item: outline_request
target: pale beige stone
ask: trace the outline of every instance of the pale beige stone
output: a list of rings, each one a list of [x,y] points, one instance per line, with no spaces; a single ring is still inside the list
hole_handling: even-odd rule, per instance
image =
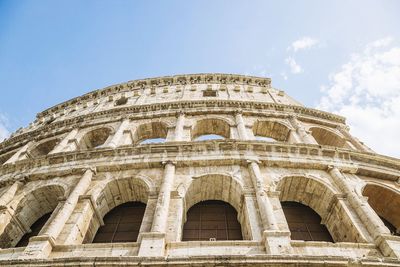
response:
[[[287,264],[314,266],[400,266],[400,237],[391,234],[377,215],[390,218],[396,229],[400,230],[400,160],[377,154],[350,134],[343,117],[305,107],[284,93],[271,87],[271,79],[227,74],[193,74],[131,81],[91,92],[38,113],[36,121],[15,133],[0,146],[0,265],[81,266],[151,265],[158,266],[267,266],[283,266]],[[243,241],[181,241],[187,211],[198,202],[211,199],[226,201],[236,209],[241,226]],[[145,203],[146,207],[137,242],[131,243],[91,244],[104,216],[115,207],[128,201],[139,201]],[[297,201],[307,205],[317,212],[336,243],[292,240],[280,201]],[[49,211],[53,213],[37,237],[32,238],[26,248],[13,248],[36,220]],[[226,139],[195,141],[204,134],[218,134]],[[166,142],[153,144],[141,143],[150,138],[163,138]],[[271,138],[263,141],[259,136]]]

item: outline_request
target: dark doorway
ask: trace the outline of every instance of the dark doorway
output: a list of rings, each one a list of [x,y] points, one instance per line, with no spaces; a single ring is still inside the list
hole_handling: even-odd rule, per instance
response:
[[[104,225],[99,228],[94,238],[93,243],[105,243],[128,242],[136,242],[143,217],[145,211],[146,205],[140,202],[127,202],[116,207],[106,214],[104,218]]]
[[[314,210],[307,206],[297,202],[287,201],[281,203],[289,228],[291,232],[291,240],[317,241],[321,241],[334,242],[330,234],[325,225],[321,224],[321,218]]]
[[[50,217],[51,215],[51,213],[47,213],[41,217],[34,223],[31,226],[31,232],[24,235],[17,244],[16,247],[24,247],[28,245],[30,237],[37,236]]]
[[[237,211],[229,204],[223,201],[211,200],[200,202],[191,207],[187,213],[187,222],[184,224],[182,241],[188,241],[213,240],[217,241],[222,240],[242,240],[241,226],[237,219]]]

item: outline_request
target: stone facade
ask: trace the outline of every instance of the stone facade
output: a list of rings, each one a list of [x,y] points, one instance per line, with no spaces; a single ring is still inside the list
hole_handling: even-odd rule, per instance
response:
[[[182,266],[281,266],[289,264],[297,266],[400,266],[400,237],[388,229],[381,217],[400,230],[400,160],[378,155],[349,133],[343,117],[302,106],[283,92],[272,88],[270,79],[226,74],[196,74],[131,81],[88,93],[39,113],[36,120],[27,127],[19,130],[0,145],[0,265],[65,266],[117,266],[121,265]],[[188,210],[196,204],[206,200],[219,200],[230,204],[237,212],[237,219],[241,226],[243,240],[223,240],[181,241]],[[108,212],[128,201],[138,201],[147,204],[136,242],[91,243]],[[320,216],[334,242],[293,240],[282,206],[282,201],[294,201],[308,206]],[[27,246],[15,247],[25,233],[29,233],[33,224],[46,213],[52,213],[38,234],[30,238]],[[218,135],[221,139],[200,138],[211,134]]]

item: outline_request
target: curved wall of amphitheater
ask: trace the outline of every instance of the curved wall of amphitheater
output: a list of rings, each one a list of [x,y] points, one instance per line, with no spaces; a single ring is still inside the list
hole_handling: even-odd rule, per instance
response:
[[[227,74],[196,74],[131,81],[91,92],[38,113],[36,120],[27,127],[19,130],[0,144],[0,265],[66,266],[169,265],[184,266],[239,265],[279,266],[291,263],[300,266],[355,266],[400,266],[400,238],[397,233],[400,228],[400,161],[374,152],[350,134],[344,118],[333,114],[305,107],[281,91],[272,88],[271,79]]]

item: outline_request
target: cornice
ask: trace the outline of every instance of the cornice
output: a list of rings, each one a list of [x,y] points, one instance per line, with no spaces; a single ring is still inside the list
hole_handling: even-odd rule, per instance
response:
[[[271,88],[271,78],[249,76],[234,74],[210,73],[201,73],[199,74],[188,74],[169,76],[142,79],[134,80],[109,86],[102,89],[99,89],[61,103],[47,109],[37,114],[37,118],[41,118],[60,109],[63,109],[67,106],[71,105],[91,99],[95,99],[98,97],[105,97],[111,94],[154,87],[169,86],[174,85],[197,84],[215,83],[218,84],[241,84]]]
[[[295,168],[305,168],[325,170],[328,166],[333,165],[343,168],[350,168],[357,169],[357,174],[388,180],[396,181],[400,175],[400,160],[386,156],[324,146],[300,144],[273,143],[254,141],[217,140],[201,142],[173,142],[158,144],[135,146],[125,146],[114,149],[104,148],[55,154],[35,159],[28,159],[19,161],[13,164],[5,164],[0,167],[0,175],[8,181],[12,177],[17,177],[16,173],[23,173],[33,179],[44,179],[48,177],[60,176],[64,172],[68,174],[77,171],[73,169],[86,169],[88,165],[96,167],[98,171],[118,171],[126,169],[161,167],[163,162],[169,160],[176,162],[177,167],[193,166],[228,165],[236,164],[246,166],[249,156],[256,156],[262,165],[272,167]],[[111,164],[109,158],[113,159]]]

